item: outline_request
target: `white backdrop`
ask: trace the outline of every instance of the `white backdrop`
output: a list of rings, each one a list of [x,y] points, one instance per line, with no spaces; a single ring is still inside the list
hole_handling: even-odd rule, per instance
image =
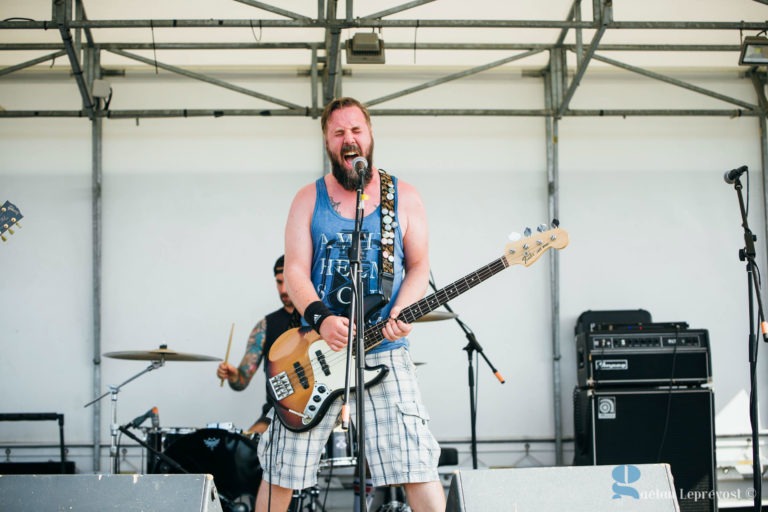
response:
[[[279,305],[270,268],[281,249],[285,216],[295,189],[321,175],[323,153],[319,121],[305,118],[224,118],[212,119],[104,120],[102,352],[154,349],[162,343],[177,351],[224,357],[231,324],[235,324],[231,361],[239,361],[253,323]],[[579,313],[588,310],[648,308],[656,321],[685,321],[710,331],[717,411],[748,389],[746,274],[737,254],[743,243],[736,193],[722,181],[723,171],[742,165],[750,166],[750,225],[757,235],[761,269],[766,265],[758,125],[756,118],[567,118],[560,122],[560,219],[572,242],[561,253],[562,416],[566,435],[572,435],[571,392],[576,382],[573,331]],[[81,119],[0,119],[0,199],[14,201],[24,214],[23,228],[0,248],[3,275],[0,287],[0,380],[3,412],[64,412],[68,443],[92,443],[92,380],[91,170],[89,121]],[[375,117],[376,164],[420,188],[429,215],[432,269],[438,286],[445,285],[500,256],[509,233],[548,221],[544,119],[539,118]],[[507,382],[500,385],[482,361],[479,365],[479,439],[487,441],[554,436],[548,263],[545,258],[530,268],[514,267],[452,302]],[[157,405],[163,426],[201,427],[210,422],[232,422],[245,429],[258,415],[264,394],[262,373],[242,394],[219,387],[213,362],[173,362],[124,386],[116,404],[120,424]],[[420,363],[421,385],[439,440],[469,439],[466,339],[454,321],[418,324],[412,335],[413,358]],[[543,103],[541,80],[492,72],[395,101],[386,107],[448,106],[456,98],[477,107],[520,108]],[[586,77],[572,104],[573,108],[650,107],[724,107],[720,102],[666,85],[604,72]],[[128,108],[151,97],[166,108],[225,103],[228,93],[161,75],[114,80],[114,108]],[[0,82],[0,97],[5,108],[79,108],[74,84],[14,79]],[[364,100],[422,82],[423,76],[388,78],[362,73],[345,80],[345,93]],[[53,425],[0,424],[0,443],[57,442]],[[753,102],[749,81],[717,73],[685,78],[712,89]],[[102,393],[141,371],[148,362],[102,359]],[[305,98],[305,83],[279,76],[267,86],[287,97]],[[110,400],[102,400],[101,441],[109,442]],[[728,420],[747,432],[746,409],[740,407]],[[765,354],[761,354],[760,385],[765,384]],[[551,447],[538,458],[552,460]]]

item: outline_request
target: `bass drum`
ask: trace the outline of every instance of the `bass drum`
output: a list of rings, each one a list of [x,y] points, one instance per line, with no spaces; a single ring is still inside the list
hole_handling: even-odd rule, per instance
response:
[[[254,509],[256,496],[262,477],[262,469],[257,456],[257,442],[234,432],[220,429],[206,428],[181,437],[170,444],[163,454],[171,458],[189,473],[202,474],[212,474],[225,512],[250,512]],[[167,462],[161,459],[157,465],[158,473],[181,473]]]

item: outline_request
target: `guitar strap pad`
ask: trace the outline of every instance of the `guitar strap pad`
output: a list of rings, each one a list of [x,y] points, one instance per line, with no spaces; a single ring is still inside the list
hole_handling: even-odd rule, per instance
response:
[[[394,201],[396,192],[391,176],[382,169],[379,169],[380,177],[381,229],[381,249],[379,257],[380,259],[380,287],[386,302],[391,299],[394,279],[394,266],[395,228],[397,227],[396,216]]]

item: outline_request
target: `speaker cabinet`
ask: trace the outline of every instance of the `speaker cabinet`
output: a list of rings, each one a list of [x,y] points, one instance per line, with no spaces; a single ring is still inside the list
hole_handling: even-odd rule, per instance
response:
[[[584,466],[548,467],[458,471],[454,475],[449,490],[446,512],[532,511],[541,512],[614,512],[619,510],[637,512],[679,512],[669,465],[652,465]]]
[[[705,388],[682,389],[608,389],[598,390],[577,388],[574,393],[575,443],[574,465],[594,464],[601,465],[666,463],[670,464],[681,512],[713,512],[717,510],[715,487],[716,475],[713,392]]]
[[[66,510],[76,512],[101,512],[107,510],[118,510],[122,512],[158,512],[177,511],[222,512],[220,501],[211,475],[193,474],[175,475],[0,475],[0,510],[19,512],[50,512]]]

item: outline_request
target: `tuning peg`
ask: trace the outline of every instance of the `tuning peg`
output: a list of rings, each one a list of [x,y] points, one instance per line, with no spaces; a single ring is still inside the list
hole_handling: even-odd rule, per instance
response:
[[[524,236],[526,237],[530,237],[532,233],[532,232],[531,228],[527,227],[526,227],[524,231]]]
[[[552,227],[557,228],[559,227],[560,223],[560,221],[556,218],[554,218],[551,223]]]
[[[508,235],[508,239],[511,241],[517,241],[521,239],[522,238],[521,234],[516,232],[513,232]]]
[[[548,228],[548,227],[546,224],[542,223],[537,226],[537,230],[540,234],[541,233],[545,232]]]

